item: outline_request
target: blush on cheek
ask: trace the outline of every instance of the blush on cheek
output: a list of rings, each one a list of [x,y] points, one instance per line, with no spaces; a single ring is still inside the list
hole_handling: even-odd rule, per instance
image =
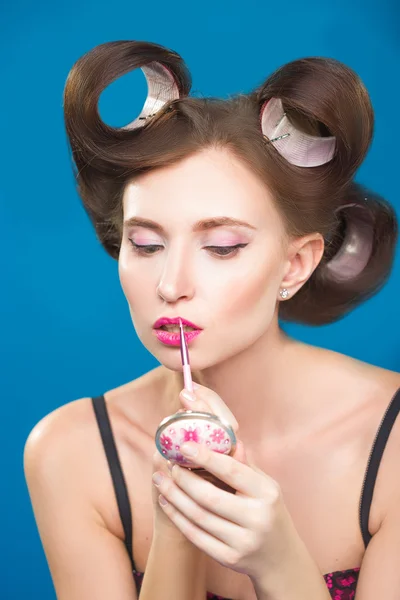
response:
[[[119,276],[122,289],[129,303],[132,304],[139,302],[146,304],[153,295],[156,285],[154,278],[154,274],[149,269],[145,271],[140,269],[135,272],[131,270],[124,270],[120,271]]]
[[[131,316],[136,318],[141,315],[147,315],[153,299],[155,299],[158,280],[157,270],[149,269],[146,265],[146,261],[131,260],[130,250],[126,248],[121,250],[118,265],[118,269],[120,284],[130,310]],[[152,319],[154,315],[152,313],[149,318]],[[136,329],[137,323],[134,324]]]
[[[242,318],[246,316],[251,319],[255,316],[253,312],[260,308],[263,312],[275,309],[276,294],[276,290],[278,286],[277,277],[272,273],[272,269],[266,270],[255,270],[247,277],[242,277],[240,285],[236,283],[225,290],[226,298],[229,298],[229,302],[225,302],[226,309],[224,314],[229,320],[237,318]],[[267,313],[264,318],[268,318]]]

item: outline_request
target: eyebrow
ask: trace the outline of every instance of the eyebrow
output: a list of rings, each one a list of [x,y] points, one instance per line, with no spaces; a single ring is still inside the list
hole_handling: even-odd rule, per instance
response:
[[[236,226],[245,227],[256,231],[256,227],[244,221],[227,217],[216,217],[214,218],[204,219],[196,222],[193,227],[193,231],[196,232],[203,231],[224,226]],[[153,230],[162,234],[166,232],[163,227],[156,222],[151,220],[137,217],[132,217],[124,221],[123,226],[126,228],[134,226],[138,226]]]

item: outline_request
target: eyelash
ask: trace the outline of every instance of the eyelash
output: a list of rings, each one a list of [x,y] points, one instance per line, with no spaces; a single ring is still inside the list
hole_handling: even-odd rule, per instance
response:
[[[225,254],[217,252],[212,252],[216,257],[221,258],[236,256],[240,250],[248,245],[246,242],[241,244],[237,244],[233,246],[210,246],[204,247],[208,250],[230,250]],[[149,256],[154,255],[157,251],[145,251],[151,249],[156,249],[164,247],[160,245],[139,245],[134,243],[132,239],[129,239],[130,244],[131,243],[133,251],[141,256]]]

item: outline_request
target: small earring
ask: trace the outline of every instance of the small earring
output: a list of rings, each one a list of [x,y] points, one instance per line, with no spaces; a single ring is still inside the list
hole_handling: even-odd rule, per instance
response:
[[[286,288],[282,288],[284,289],[280,290],[280,296],[284,299],[286,299],[288,297],[289,293],[287,289]]]

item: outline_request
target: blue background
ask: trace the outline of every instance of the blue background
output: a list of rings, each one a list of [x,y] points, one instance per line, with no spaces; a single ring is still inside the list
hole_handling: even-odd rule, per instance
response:
[[[178,51],[186,61],[193,76],[192,94],[222,96],[251,90],[277,67],[293,59],[316,54],[340,59],[356,70],[368,87],[376,113],[376,130],[372,148],[356,178],[385,196],[399,211],[398,178],[398,123],[392,119],[398,113],[399,83],[399,5],[393,0],[323,3],[315,1],[275,3],[248,0],[239,6],[232,2],[161,2],[141,3],[120,1],[21,2],[9,2],[0,9],[1,82],[0,107],[1,160],[0,201],[2,292],[0,296],[1,332],[2,451],[0,456],[3,485],[0,509],[2,543],[0,597],[5,599],[56,598],[35,525],[24,480],[22,461],[24,442],[35,423],[57,407],[79,397],[95,395],[133,379],[158,364],[137,340],[118,280],[117,264],[100,248],[75,191],[63,125],[62,94],[68,71],[79,57],[96,45],[111,40],[130,39],[153,41]],[[395,268],[387,286],[374,298],[334,325],[316,328],[289,326],[286,330],[301,339],[390,369],[400,371],[399,305],[400,275],[398,252]],[[104,92],[99,107],[104,120],[120,127],[133,119],[141,107],[147,89],[141,71],[126,75]]]

